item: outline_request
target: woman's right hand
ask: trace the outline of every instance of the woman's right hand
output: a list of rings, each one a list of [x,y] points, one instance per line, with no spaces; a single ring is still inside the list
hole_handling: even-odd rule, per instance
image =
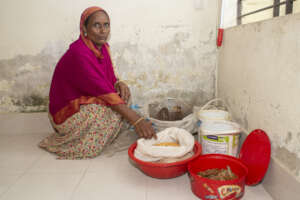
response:
[[[122,115],[124,118],[128,120],[128,122],[134,126],[136,132],[139,136],[139,137],[147,139],[154,138],[156,139],[157,137],[151,122],[146,120],[135,112],[134,110],[130,109],[127,105],[123,104],[119,104],[117,105],[112,105],[111,108],[115,111]]]
[[[136,133],[140,136],[139,137],[147,139],[151,139],[152,138],[157,139],[157,138],[154,128],[152,127],[152,123],[149,121],[147,121],[144,119],[142,120],[138,123],[135,125],[135,129]]]

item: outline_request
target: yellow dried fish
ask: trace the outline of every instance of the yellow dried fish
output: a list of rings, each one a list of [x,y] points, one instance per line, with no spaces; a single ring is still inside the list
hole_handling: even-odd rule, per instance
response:
[[[180,146],[178,143],[174,142],[163,142],[161,143],[153,144],[153,146]]]

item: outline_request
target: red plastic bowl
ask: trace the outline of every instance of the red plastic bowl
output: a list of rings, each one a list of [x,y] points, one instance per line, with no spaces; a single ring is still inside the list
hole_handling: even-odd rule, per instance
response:
[[[157,163],[141,161],[134,156],[134,151],[137,145],[137,143],[132,144],[128,150],[128,153],[129,157],[140,170],[147,175],[153,177],[153,178],[166,179],[177,177],[187,172],[187,166],[188,162],[192,161],[200,155],[202,151],[201,145],[197,142],[195,140],[195,144],[193,149],[194,153],[194,155],[188,159],[176,162],[168,163]]]
[[[226,155],[220,154],[208,154],[200,156],[196,159],[188,164],[188,169],[191,185],[192,190],[195,195],[202,199],[211,199],[234,200],[242,198],[243,194],[244,194],[245,180],[248,173],[248,168],[238,159],[234,157]],[[236,174],[239,178],[227,181],[222,181],[214,180],[201,177],[196,174],[200,171],[204,171],[208,169],[219,168],[227,168],[228,165],[231,168],[232,172]]]

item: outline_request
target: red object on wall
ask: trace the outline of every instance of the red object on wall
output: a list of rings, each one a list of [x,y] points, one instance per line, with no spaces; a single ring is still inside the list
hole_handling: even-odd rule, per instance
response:
[[[217,45],[218,47],[222,46],[223,37],[224,29],[223,28],[219,28],[218,30]]]

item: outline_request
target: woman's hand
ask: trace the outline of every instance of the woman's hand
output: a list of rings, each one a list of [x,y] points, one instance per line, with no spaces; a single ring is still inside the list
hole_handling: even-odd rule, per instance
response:
[[[124,82],[120,81],[121,82],[117,82],[115,86],[115,88],[117,91],[117,92],[122,99],[127,103],[129,99],[131,94],[130,95],[130,90],[128,86]]]
[[[155,132],[152,126],[152,123],[149,121],[147,121],[144,119],[142,120],[135,125],[135,129],[136,133],[140,136],[139,137],[147,139],[151,139],[152,137],[156,139],[157,139],[156,133]]]
[[[124,118],[128,120],[128,122],[134,126],[135,130],[135,131],[139,137],[147,139],[153,138],[153,136],[156,140],[156,134],[151,122],[146,120],[135,112],[134,110],[130,109],[127,105],[123,104],[120,104],[116,105],[112,105],[111,108],[115,111],[122,115]]]

